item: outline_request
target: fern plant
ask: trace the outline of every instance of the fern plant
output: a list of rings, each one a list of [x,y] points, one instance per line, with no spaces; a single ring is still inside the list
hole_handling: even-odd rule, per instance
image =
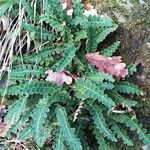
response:
[[[138,134],[139,140],[145,143],[150,143],[150,136],[147,131],[132,115],[127,108],[134,109],[139,101],[130,99],[128,95],[143,95],[144,93],[139,87],[129,82],[124,79],[119,81],[112,76],[106,73],[98,72],[86,62],[85,54],[96,51],[99,43],[104,41],[109,34],[117,29],[117,25],[109,18],[98,16],[90,16],[88,17],[83,14],[84,8],[81,0],[72,0],[73,16],[67,16],[66,10],[63,10],[62,5],[59,0],[44,0],[44,3],[38,0],[33,6],[30,1],[22,0],[21,2],[17,1],[14,5],[19,7],[20,3],[26,14],[22,23],[21,30],[22,35],[29,33],[31,41],[35,50],[25,53],[21,56],[17,53],[13,58],[11,70],[4,70],[2,79],[7,79],[8,84],[0,88],[1,99],[3,97],[8,100],[14,101],[14,103],[8,106],[8,112],[3,121],[8,125],[6,137],[10,139],[16,138],[18,142],[24,142],[29,139],[36,143],[39,149],[45,146],[46,141],[51,140],[50,149],[59,150],[83,150],[93,149],[92,144],[94,141],[95,149],[104,150],[113,149],[112,143],[116,144],[117,140],[128,146],[133,146],[132,137],[127,133],[126,128]],[[66,72],[75,74],[79,77],[70,85],[64,85],[60,86],[47,82],[45,72],[49,69],[59,72]],[[118,41],[100,52],[110,58],[119,47],[120,42]],[[76,114],[76,120],[73,122],[74,114],[81,100],[83,103],[79,114]],[[95,136],[92,140],[88,140],[90,134]],[[124,110],[118,110],[117,107],[120,109]],[[131,72],[134,72],[132,68]]]

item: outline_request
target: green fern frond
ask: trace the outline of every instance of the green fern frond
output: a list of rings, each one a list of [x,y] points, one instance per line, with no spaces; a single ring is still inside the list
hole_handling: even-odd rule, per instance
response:
[[[59,124],[60,128],[60,131],[62,131],[63,135],[64,138],[67,143],[67,145],[69,145],[72,150],[82,150],[82,148],[81,144],[79,140],[76,136],[75,134],[75,130],[74,128],[70,128],[70,126],[68,122],[67,116],[65,108],[64,108],[60,106],[56,108],[56,114],[57,120]]]
[[[55,90],[56,86],[53,85],[52,87],[51,84],[45,81],[41,81],[35,80],[36,81],[32,81],[28,83],[22,84],[21,85],[8,87],[7,92],[6,94],[9,95],[16,95],[31,94],[29,95],[36,94],[50,94]],[[3,93],[5,89],[0,89],[0,93]]]
[[[137,95],[144,95],[144,93],[138,86],[126,81],[123,81],[117,84],[115,84],[115,90],[119,91],[121,93]]]
[[[2,1],[1,4],[2,6],[0,8],[0,16],[1,16],[12,6],[15,2],[15,0],[9,0],[5,1]]]
[[[121,138],[123,140],[124,144],[126,144],[128,146],[133,146],[132,140],[130,139],[125,131],[125,130],[119,128],[115,122],[113,120],[111,123],[111,129],[117,136],[117,138]]]
[[[27,62],[25,63],[30,63],[28,62],[33,63],[40,64],[42,61],[43,60],[45,61],[46,59],[50,59],[52,55],[53,56],[55,54],[59,54],[64,52],[64,49],[67,47],[65,46],[61,46],[63,47],[52,48],[54,47],[49,47],[40,49],[37,53],[30,55],[25,55],[23,61]]]
[[[35,110],[34,108],[33,112],[32,116],[31,116],[33,120],[32,121],[31,126],[35,127],[34,128],[33,131],[34,129],[34,137],[36,141],[37,144],[41,146],[43,145],[40,142],[41,135],[43,131],[43,125],[45,124],[47,116],[47,114],[49,111],[49,102],[48,104],[49,99],[47,98],[43,98],[39,100],[38,105],[37,103]]]
[[[37,11],[33,11],[35,10],[31,7],[31,3],[28,2],[30,1],[22,0],[21,1],[22,6],[25,8],[25,9],[28,15],[28,17],[34,18],[33,19],[34,21],[38,21],[39,19],[39,15]]]
[[[103,41],[107,36],[109,34],[117,29],[118,27],[119,26],[115,25],[109,28],[104,29],[98,36],[96,42],[99,43]]]
[[[104,28],[108,28],[113,26],[114,25],[111,19],[108,17],[104,19],[103,17],[99,16],[94,16],[90,15],[88,18],[89,23],[88,24],[89,27],[92,28],[101,28],[99,27]]]
[[[111,91],[109,94],[110,97],[117,103],[127,106],[131,107],[135,107],[137,104],[137,102],[133,100],[128,99],[123,97],[116,92]]]
[[[27,98],[19,97],[21,98],[14,103],[8,107],[8,112],[6,116],[5,117],[5,122],[9,124],[10,128],[11,126],[12,125],[13,125],[18,122],[23,112],[25,111],[26,107],[26,102]]]
[[[75,36],[75,40],[78,41],[83,40],[81,39],[86,39],[87,38],[87,34],[86,30],[81,30],[77,32],[76,32]]]
[[[114,42],[113,45],[112,45],[109,47],[105,49],[100,52],[102,56],[103,55],[107,57],[110,57],[115,53],[118,48],[120,44],[120,41],[116,41],[118,42]]]
[[[136,65],[131,63],[127,68],[128,68],[129,75],[133,75],[137,70]]]
[[[91,82],[90,80],[86,80],[80,79],[81,80],[77,80],[74,87],[75,92],[75,96],[80,99],[85,100],[83,99],[88,99],[90,98],[94,100],[97,100],[103,104],[109,109],[113,107],[112,106],[116,105],[115,104],[111,98],[109,98],[105,93],[104,95],[104,91],[100,89],[100,87],[96,85],[97,84]]]
[[[47,41],[47,40],[51,41],[54,40],[55,37],[53,33],[43,28],[38,26],[34,26],[26,23],[23,24],[24,29],[30,32],[30,34],[34,35],[34,39],[38,39],[38,40],[42,39]]]
[[[55,66],[51,67],[57,71],[63,71],[71,62],[75,55],[76,49],[77,49],[74,44],[71,44],[71,45],[67,47],[64,53],[64,57],[61,59],[55,64],[53,65]]]
[[[48,1],[44,1],[44,7],[45,13],[47,16],[51,16],[52,15],[56,17],[54,18],[58,18],[60,20],[64,21],[67,17],[65,16],[67,16],[65,11],[63,10],[62,5],[60,2],[60,0],[46,0]]]
[[[110,82],[115,82],[115,79],[110,75],[106,73],[102,72],[89,72],[91,73],[87,73],[85,77],[86,78],[92,81],[97,82],[109,81]]]
[[[149,144],[150,142],[150,134],[147,134],[147,131],[144,127],[143,129],[143,125],[138,123],[137,120],[134,119],[134,120],[128,116],[124,114],[120,114],[118,115],[117,115],[113,117],[115,121],[116,121],[118,122],[126,125],[126,127],[130,128],[131,131],[136,131],[139,136],[139,140],[143,141],[145,144]]]
[[[43,144],[44,144],[46,140],[49,135],[46,134],[49,133],[45,128],[44,130],[44,125],[46,122],[47,114],[49,111],[49,97],[46,96],[39,100],[38,104],[36,106],[33,110],[33,112],[30,117],[32,118],[32,120],[31,124],[27,125],[29,126],[26,128],[30,130],[26,130],[26,129],[23,131],[22,132],[19,136],[20,141],[21,140],[24,140],[32,135],[34,138],[36,142],[41,148]],[[45,132],[43,131],[46,130]]]
[[[83,5],[82,0],[72,0],[73,4],[73,11],[74,17],[71,21],[70,24],[75,26],[76,27],[79,25],[84,29],[88,28],[87,27],[88,20],[86,16],[83,14],[84,10],[84,6]]]
[[[117,140],[113,133],[108,127],[106,123],[102,113],[100,109],[96,104],[92,104],[88,103],[88,108],[91,114],[92,114],[92,118],[96,127],[101,134],[109,140],[114,141],[112,142],[117,142]]]
[[[20,133],[18,137],[19,142],[20,141],[24,141],[28,138],[33,136],[34,132],[32,131],[34,131],[34,127],[32,126],[28,126],[21,132]]]
[[[41,67],[42,66],[32,65],[25,65],[23,66],[22,64],[21,66],[17,66],[13,68],[12,67],[11,74],[11,78],[18,78],[29,77],[27,78],[31,77],[35,77],[37,78],[41,77],[45,77],[45,70],[46,72],[45,68]]]
[[[84,8],[83,7],[82,0],[72,0],[73,6],[73,8],[74,12],[72,12],[76,15],[74,16],[82,16],[83,14]]]
[[[112,27],[101,30],[102,29],[95,29],[89,28],[88,31],[88,35],[89,39],[88,37],[87,42],[86,48],[87,52],[95,52],[97,49],[98,44],[104,40],[107,36],[107,35],[116,30],[118,26],[116,25],[112,26]]]
[[[99,145],[99,150],[111,150],[105,140],[101,133],[98,131],[99,130],[94,127],[94,129],[93,133],[94,133],[96,138]]]
[[[111,90],[115,87],[114,86],[112,83],[104,82],[102,83],[104,84],[100,84],[100,86],[97,82],[97,86],[98,84],[100,88],[100,89],[105,90]]]
[[[53,125],[48,125],[48,127],[45,127],[44,125],[43,130],[42,128],[38,136],[37,135],[35,132],[34,135],[35,136],[37,137],[34,137],[36,142],[39,147],[43,147],[43,146],[48,138],[51,136],[51,132],[53,129]]]
[[[69,46],[72,42],[73,44],[74,39],[73,41],[74,34],[73,36],[71,29],[68,28],[63,31],[65,32],[62,32],[63,40],[62,38],[63,42],[63,43],[67,43]]]
[[[64,30],[64,26],[62,21],[61,23],[55,16],[50,16],[44,15],[42,16],[41,17],[41,21],[48,23],[50,26],[58,31],[63,31]]]
[[[55,140],[55,145],[54,150],[64,150],[64,142],[63,144],[64,140],[63,136],[62,131],[58,131],[60,132],[57,132]]]

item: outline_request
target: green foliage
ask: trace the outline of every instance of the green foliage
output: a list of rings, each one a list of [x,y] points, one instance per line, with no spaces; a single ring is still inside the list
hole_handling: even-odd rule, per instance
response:
[[[113,45],[112,45],[109,47],[105,49],[100,53],[105,56],[110,57],[114,54],[112,53],[115,53],[118,48],[120,44],[120,42],[118,41],[116,42],[114,42]]]
[[[121,138],[123,140],[124,144],[127,144],[129,146],[133,146],[133,144],[131,140],[126,133],[125,130],[119,128],[116,123],[112,121],[111,124],[112,124],[111,129],[115,132],[113,133],[117,134],[117,138]]]
[[[50,40],[48,41],[54,40],[54,34],[51,33],[47,30],[42,28],[42,25],[41,27],[37,26],[35,26],[28,24],[23,24],[24,29],[29,32],[32,36],[32,38],[36,40],[36,39],[39,40],[37,39],[42,39],[46,41],[47,41]]]
[[[122,93],[139,95],[144,95],[144,93],[138,86],[133,84],[126,81],[123,81],[121,82],[117,84],[116,83],[115,89],[118,91]]]
[[[70,63],[75,55],[76,49],[75,45],[73,44],[71,44],[71,45],[67,47],[64,53],[64,54],[63,58],[56,63],[53,67],[56,71],[63,71],[66,67],[69,63],[70,65]]]
[[[137,70],[136,65],[134,64],[130,64],[128,67],[128,69],[129,75],[133,75]]]
[[[95,82],[103,82],[104,81],[115,82],[114,78],[110,75],[106,73],[102,72],[87,72],[86,77],[88,79]]]
[[[11,123],[9,125],[10,127],[14,124],[18,122],[22,114],[23,113],[24,113],[26,106],[26,98],[21,98],[20,96],[20,99],[15,102],[11,105],[9,106],[7,116],[6,114],[5,121],[7,123]]]
[[[136,131],[139,136],[139,140],[142,140],[145,144],[149,144],[150,142],[150,134],[147,134],[147,131],[144,127],[143,129],[143,125],[138,123],[137,120],[133,119],[128,116],[123,114],[118,114],[120,115],[114,116],[114,120],[120,123],[124,124],[129,128],[130,128],[131,131]]]
[[[27,17],[34,19],[33,20],[33,21],[37,21],[39,19],[39,15],[37,11],[35,11],[31,4],[27,1],[25,0],[21,0],[21,3],[22,5],[25,9],[28,15]]]
[[[65,108],[59,106],[59,107],[56,108],[56,113],[57,121],[58,121],[60,126],[60,130],[63,132],[63,136],[65,140],[72,150],[81,150],[82,148],[81,144],[78,138],[76,138],[75,131],[75,129],[74,128],[70,128],[70,126],[68,122],[67,116]]]
[[[96,51],[99,43],[103,42],[109,34],[117,29],[117,25],[108,17],[94,16],[91,15],[87,17],[83,14],[84,10],[84,6],[81,0],[72,0],[73,16],[68,16],[66,10],[62,10],[62,5],[59,0],[29,1],[23,0],[21,1],[9,1],[5,3],[0,11],[0,15],[4,14],[10,5],[15,9],[10,9],[10,13],[15,14],[21,6],[24,12],[21,29],[15,45],[19,41],[19,50],[14,50],[13,56],[9,66],[2,74],[2,81],[7,79],[8,83],[0,87],[0,98],[5,99],[13,104],[8,106],[8,114],[4,117],[4,121],[7,125],[7,140],[15,140],[27,144],[26,140],[36,145],[40,149],[69,150],[87,150],[93,149],[106,150],[112,150],[117,141],[121,141],[128,146],[132,146],[133,144],[129,137],[127,132],[124,127],[128,127],[130,131],[136,131],[139,136],[139,140],[149,144],[149,135],[144,127],[135,120],[130,118],[131,113],[124,109],[135,109],[139,102],[128,98],[131,96],[134,100],[134,95],[143,95],[144,93],[139,87],[123,79],[118,80],[114,77],[106,73],[98,72],[87,63],[85,54]],[[65,84],[61,85],[57,85],[46,80],[48,74],[44,73],[49,70],[59,73],[63,73],[72,78],[71,85]],[[120,42],[119,40],[100,52],[100,53],[110,58],[119,47]],[[134,65],[127,67],[131,76],[136,70]],[[12,27],[16,22],[18,15],[11,18],[13,21]],[[89,140],[89,137],[93,132],[95,136]],[[77,117],[74,122],[74,116]],[[120,114],[121,111],[125,114]],[[81,107],[78,106],[82,103]],[[53,78],[57,78],[55,75]],[[50,144],[47,147],[50,140]],[[27,47],[29,48],[27,52]]]
[[[0,3],[2,6],[0,8],[0,16],[2,16],[7,10],[8,9],[15,3],[15,0],[11,0],[3,1],[1,0]]]
[[[44,15],[44,16],[41,17],[41,21],[45,21],[47,23],[52,27],[58,31],[63,31],[64,30],[64,26],[61,21],[60,23],[57,19],[58,18],[56,18],[49,16]]]
[[[75,93],[77,98],[84,100],[85,99],[90,99],[88,98],[95,100],[97,100],[103,104],[108,108],[110,109],[111,107],[115,105],[115,104],[112,99],[108,97],[107,94],[104,94],[104,91],[100,89],[100,86],[98,86],[94,83],[93,83],[89,80],[85,80],[79,79],[81,80],[77,80],[74,88],[76,93]]]
[[[87,50],[88,52],[92,52],[96,51],[98,44],[104,40],[107,36],[107,35],[116,30],[118,26],[116,25],[112,25],[114,26],[107,28],[102,29],[104,30],[99,29],[95,29],[94,27],[94,29],[90,27],[88,30],[88,40],[87,44],[86,48],[87,46]],[[92,31],[95,30],[95,32]]]
[[[18,66],[14,67],[12,71],[11,72],[11,78],[15,78],[15,77],[19,79],[20,78],[24,78],[29,77],[27,78],[34,77],[38,78],[41,77],[45,77],[45,70],[46,72],[45,68],[44,68],[40,66],[34,65],[35,66],[29,65],[25,65],[27,66],[20,65],[22,66]]]
[[[99,150],[111,150],[103,137],[101,133],[96,130],[98,129],[94,129],[94,132],[92,133],[94,133],[96,138],[99,145]]]
[[[106,138],[114,142],[117,142],[117,140],[115,136],[114,136],[112,131],[108,129],[107,125],[106,124],[105,120],[102,113],[97,105],[93,104],[88,103],[90,104],[88,106],[90,110],[90,114],[91,113],[93,117],[92,118],[94,121],[94,123],[96,127],[102,135],[104,137],[108,137]]]
[[[51,129],[51,127],[48,131],[48,129],[44,129],[44,125],[46,121],[47,115],[47,114],[49,111],[49,107],[51,103],[50,103],[48,98],[50,98],[46,96],[39,100],[38,104],[37,104],[33,110],[33,111],[30,117],[32,118],[32,122],[28,125],[27,129],[29,130],[27,132],[25,128],[24,132],[23,130],[19,137],[19,140],[24,140],[30,136],[33,135],[34,138],[36,142],[40,147],[44,144],[50,133]]]
[[[64,150],[64,142],[63,144],[64,141],[62,131],[59,131],[56,135],[55,147],[54,150]]]
[[[129,99],[123,97],[116,92],[111,92],[109,95],[116,103],[124,105],[130,107],[135,107],[137,105],[137,101],[136,101]]]

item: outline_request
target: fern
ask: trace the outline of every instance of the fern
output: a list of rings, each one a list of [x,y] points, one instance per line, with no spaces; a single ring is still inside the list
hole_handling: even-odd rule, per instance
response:
[[[105,93],[104,95],[104,91],[99,88],[101,87],[99,87],[95,84],[88,80],[85,80],[85,81],[81,79],[81,80],[76,81],[75,87],[74,88],[76,93],[75,93],[77,98],[82,99],[87,99],[91,98],[92,99],[97,100],[103,104],[109,109],[116,104],[110,99],[112,98],[109,98]]]
[[[30,34],[34,35],[34,38],[37,39],[41,39],[41,38],[46,41],[49,40],[50,41],[54,40],[55,37],[54,34],[53,34],[49,31],[41,27],[31,25],[26,23],[27,24],[23,24],[24,29],[30,32]]]
[[[138,86],[128,82],[127,81],[125,82],[121,81],[123,82],[119,82],[121,83],[115,85],[115,89],[120,92],[123,93],[132,94],[135,95],[133,94],[140,95],[144,95],[144,93]]]
[[[115,102],[123,105],[131,107],[135,107],[137,105],[137,101],[131,100],[123,97],[117,93],[115,92],[111,92],[109,95]]]
[[[43,125],[45,124],[47,116],[48,111],[49,113],[49,107],[48,109],[50,102],[49,104],[49,100],[48,97],[43,97],[43,98],[39,100],[38,104],[36,106],[33,110],[33,112],[31,116],[32,117],[32,121],[30,125],[29,123],[29,127],[26,128],[29,129],[28,135],[26,134],[27,132],[26,130],[21,133],[19,137],[20,140],[25,140],[29,135],[30,137],[31,133],[34,135],[34,138],[36,142],[40,147],[45,143],[46,139],[45,137],[47,137],[49,136],[49,134],[46,136],[47,132],[50,133],[47,131],[43,131],[45,130]],[[25,133],[26,135],[24,138]],[[43,138],[44,137],[44,140]]]
[[[30,77],[34,77],[38,78],[41,77],[45,77],[45,72],[46,72],[45,68],[39,66],[33,65],[34,66],[30,65],[24,65],[26,66],[21,65],[23,66],[17,66],[12,69],[11,74],[11,78],[17,78]]]
[[[52,27],[58,31],[63,31],[64,30],[64,26],[62,22],[58,21],[56,17],[52,16],[43,15],[41,18],[41,21],[43,21],[47,23]]]
[[[105,19],[104,21],[103,17],[99,16],[91,16],[91,14],[88,18],[89,24],[88,23],[89,27],[94,28],[100,28],[98,27],[104,28],[108,28],[113,26],[113,23],[111,19],[109,18],[105,18]]]
[[[10,51],[10,46],[9,42],[14,42],[14,46],[11,47],[11,52],[13,52],[13,56],[11,60],[12,53],[5,52],[1,57],[0,66],[3,66],[7,61],[6,68],[2,67],[0,86],[0,99],[5,99],[8,106],[8,111],[4,117],[0,118],[5,127],[1,130],[8,133],[4,139],[11,141],[16,141],[24,144],[28,147],[28,143],[34,143],[39,149],[70,150],[82,150],[97,149],[108,150],[116,148],[117,141],[121,141],[128,146],[132,146],[133,144],[128,135],[123,128],[123,124],[132,131],[136,131],[139,136],[139,140],[149,144],[149,135],[144,127],[135,120],[130,118],[130,112],[122,111],[126,114],[120,114],[114,113],[113,109],[118,109],[134,107],[138,106],[138,101],[129,99],[131,94],[133,99],[135,95],[143,95],[144,93],[138,86],[126,81],[126,78],[118,80],[106,73],[99,72],[87,63],[86,58],[86,54],[97,50],[98,45],[106,39],[109,34],[117,29],[117,26],[110,18],[101,16],[84,16],[85,7],[81,0],[72,0],[70,8],[74,8],[72,16],[67,16],[67,9],[63,10],[62,1],[58,0],[31,1],[27,0],[17,1],[8,1],[1,6],[0,15],[3,15],[9,9],[8,16],[12,21],[11,26],[12,28],[10,32],[3,32],[1,35],[4,40],[1,45]],[[70,86],[66,82],[62,85],[57,86],[55,82],[46,81],[48,75],[44,73],[48,70],[59,73],[63,73],[72,78],[72,82]],[[107,57],[112,56],[118,48],[120,43],[117,41],[105,49],[100,52]],[[16,38],[11,41],[4,38],[18,28],[20,32],[16,32]],[[136,72],[135,65],[128,65],[129,76]],[[90,140],[88,138],[93,132],[94,134]],[[81,108],[82,106],[82,112],[78,115]],[[20,23],[20,15],[23,16]],[[12,6],[11,10],[7,7]],[[2,103],[2,110],[4,104]]]
[[[65,16],[66,18],[66,13],[67,12],[63,11],[62,6],[63,5],[61,5],[59,0],[47,0],[49,1],[45,1],[44,4],[46,6],[45,9],[46,13],[48,16],[52,15],[59,19],[60,20],[64,21],[62,20],[66,19]]]
[[[113,141],[113,142],[117,142],[117,140],[115,136],[114,136],[112,131],[111,130],[107,128],[107,126],[105,122],[105,120],[102,113],[97,105],[88,103],[88,105],[91,115],[92,113],[92,118],[94,121],[94,123],[99,132],[105,137],[107,137],[107,139]]]
[[[93,133],[94,133],[96,138],[99,145],[99,150],[111,150],[105,140],[100,132],[98,132],[98,131],[95,127]]]
[[[41,50],[37,51],[39,52],[32,55],[27,55],[24,57],[24,61],[28,63],[31,62],[29,63],[34,63],[34,62],[38,64],[39,64],[44,60],[45,63],[45,60],[49,58],[50,60],[50,57],[54,55],[55,54],[59,54],[63,52],[65,51],[63,50],[67,47],[65,45],[64,47],[60,47],[54,48],[50,47],[39,49]]]
[[[56,135],[56,139],[55,146],[54,150],[64,150],[64,145],[63,141],[64,143],[63,135],[61,131],[59,131]]]
[[[124,144],[127,144],[129,146],[133,146],[133,144],[131,140],[127,135],[125,131],[125,130],[119,128],[116,123],[112,121],[111,124],[112,125],[111,128],[113,132],[117,135],[117,138],[121,138],[123,140]]]
[[[26,107],[26,98],[20,97],[21,98],[14,103],[8,107],[8,112],[5,118],[6,123],[8,123],[10,127],[19,121],[19,120],[21,116],[24,112]]]
[[[136,131],[139,136],[139,140],[141,140],[146,144],[150,143],[150,135],[145,133],[148,131],[144,128],[143,128],[142,124],[138,124],[137,120],[134,120],[132,119],[128,116],[124,114],[120,114],[116,116],[114,116],[114,120],[120,123],[124,124],[129,128],[130,128],[131,131]]]
[[[98,72],[92,72],[87,74],[86,74],[85,78],[86,78],[92,81],[99,82],[107,81],[111,82],[115,82],[114,78],[110,75],[106,74],[108,73],[100,72],[96,73]]]
[[[81,39],[86,39],[87,38],[87,34],[86,30],[82,30],[77,32],[76,32],[75,36],[75,40],[78,41],[83,40]]]
[[[87,44],[87,50],[88,52],[91,51],[93,52],[96,51],[98,44],[104,40],[107,36],[107,35],[116,30],[118,26],[116,25],[112,26],[114,27],[107,28],[102,31],[103,30],[100,30],[96,32],[96,29],[93,30],[95,30],[94,33],[92,28],[90,28],[88,34],[89,38]]]
[[[74,44],[71,44],[71,45],[67,47],[64,54],[64,58],[63,58],[56,63],[52,68],[55,68],[56,71],[63,71],[64,70],[66,66],[70,64],[74,56],[75,56],[76,48]]]
[[[133,75],[137,70],[136,65],[134,64],[130,64],[128,67],[128,69],[129,75]]]
[[[36,141],[37,144],[41,146],[45,143],[41,144],[40,139],[41,141],[41,135],[43,131],[43,125],[46,121],[46,119],[47,115],[46,115],[49,111],[48,107],[49,107],[48,103],[48,99],[46,98],[40,100],[39,101],[36,107],[33,111],[33,113],[31,117],[33,118],[31,125],[35,128],[33,129],[35,134],[34,137]]]
[[[5,2],[4,0],[4,4],[2,4],[0,11],[0,16],[2,16],[7,10],[7,9],[15,3],[15,0],[9,0]]]
[[[39,15],[36,10],[35,12],[32,7],[31,6],[31,5],[28,1],[24,0],[22,0],[21,3],[22,5],[25,9],[28,14],[28,17],[32,17],[34,21],[38,20],[39,19]]]
[[[18,86],[12,86],[8,88],[7,93],[9,95],[17,95],[21,94],[19,95],[28,94],[50,94],[55,90],[55,86],[50,86],[50,84],[44,81],[40,81],[37,80],[33,81],[32,81],[28,83],[22,84]],[[1,89],[0,92],[3,93],[5,89]]]
[[[101,50],[101,54],[105,56],[110,57],[114,54],[112,53],[115,53],[118,48],[120,44],[120,42],[118,41],[116,42],[114,42],[112,46],[111,44],[111,46],[107,48],[102,51]]]
[[[63,135],[64,139],[65,137],[65,142],[66,140],[68,145],[69,143],[70,148],[73,150],[81,150],[82,148],[81,144],[78,138],[76,138],[75,131],[75,129],[74,128],[70,128],[70,126],[67,119],[67,116],[65,108],[59,106],[58,108],[57,106],[56,113],[57,120],[59,123],[60,127],[60,131],[62,131]]]
[[[103,30],[98,36],[96,42],[99,43],[103,41],[105,39],[107,35],[116,30],[118,27],[119,26],[115,25],[114,26]]]

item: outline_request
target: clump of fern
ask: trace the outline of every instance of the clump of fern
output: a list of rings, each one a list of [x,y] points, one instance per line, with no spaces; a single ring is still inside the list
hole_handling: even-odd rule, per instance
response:
[[[63,10],[59,0],[48,0],[43,3],[37,1],[33,6],[29,1],[23,0],[19,3],[17,0],[13,7],[21,6],[26,13],[21,26],[21,35],[28,33],[30,40],[33,49],[20,55],[16,53],[12,60],[12,68],[8,70],[3,71],[2,79],[7,79],[7,84],[0,88],[1,97],[13,102],[8,108],[8,112],[4,120],[7,125],[7,133],[6,137],[9,139],[15,138],[17,142],[24,142],[29,139],[35,142],[38,147],[43,147],[47,140],[51,140],[51,149],[58,150],[80,150],[84,149],[87,150],[91,148],[91,142],[88,138],[89,134],[93,135],[97,141],[98,145],[95,149],[104,150],[113,149],[112,144],[120,141],[128,146],[133,146],[133,141],[127,132],[126,128],[138,134],[139,140],[145,143],[150,143],[150,136],[147,131],[143,126],[136,118],[133,110],[137,105],[138,101],[129,99],[130,95],[144,95],[143,91],[137,86],[125,80],[125,79],[118,81],[110,75],[102,72],[98,72],[91,66],[87,62],[84,54],[96,51],[99,43],[104,41],[109,34],[117,29],[117,25],[109,18],[98,16],[92,16],[86,17],[83,13],[84,9],[81,0],[72,0],[74,12],[72,16],[68,16],[65,10]],[[47,82],[45,72],[49,69],[59,72],[66,71],[75,74],[79,79],[73,81],[71,85],[65,85],[60,86]],[[119,48],[119,42],[116,42],[103,51],[102,54],[110,57]],[[130,67],[129,72],[133,73],[134,67]]]

